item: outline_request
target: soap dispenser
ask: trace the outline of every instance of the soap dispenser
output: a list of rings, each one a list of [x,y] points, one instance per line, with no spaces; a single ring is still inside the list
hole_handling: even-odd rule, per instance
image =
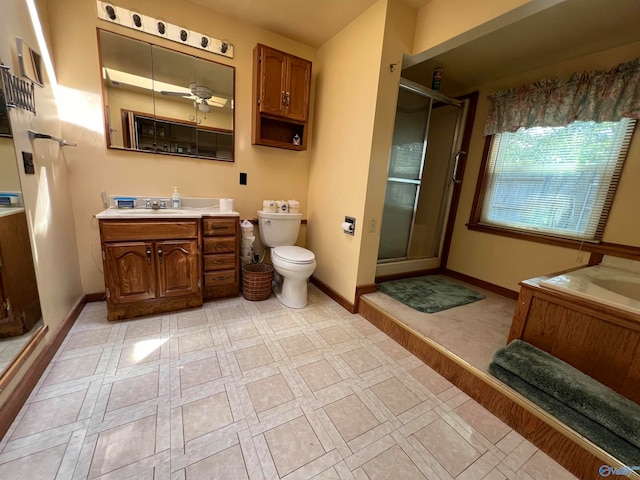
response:
[[[173,189],[172,200],[172,208],[177,209],[181,208],[181,202],[180,195],[178,191],[178,187],[174,185]]]

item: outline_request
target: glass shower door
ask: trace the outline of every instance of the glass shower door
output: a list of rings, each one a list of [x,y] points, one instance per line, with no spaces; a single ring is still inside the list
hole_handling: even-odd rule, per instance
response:
[[[428,130],[432,103],[432,99],[407,89],[401,85],[398,96],[398,103],[394,129],[392,150],[391,150],[381,231],[381,237],[378,256],[379,261],[395,259],[407,257],[413,232],[413,224],[421,186],[424,162],[427,146],[426,134]]]

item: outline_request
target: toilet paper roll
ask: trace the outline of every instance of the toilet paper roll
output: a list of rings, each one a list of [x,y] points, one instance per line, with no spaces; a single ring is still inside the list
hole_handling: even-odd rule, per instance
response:
[[[288,213],[288,202],[287,202],[283,200],[280,200],[276,202],[277,211],[280,213]]]
[[[229,198],[221,198],[219,202],[220,210],[222,212],[230,212],[234,210],[234,200]]]
[[[277,211],[276,202],[273,200],[264,200],[263,203],[263,211],[266,212],[270,213],[274,213]]]
[[[241,233],[242,237],[253,237],[254,235],[254,227],[252,223],[247,220],[243,220],[240,224],[241,228]]]
[[[252,247],[255,241],[255,237],[253,236],[249,236],[251,237],[241,237],[241,246],[244,247]]]
[[[342,222],[341,226],[344,232],[347,233],[352,233],[354,230],[354,226],[352,223],[346,222]]]
[[[288,209],[289,213],[299,213],[299,209],[300,205],[298,201],[294,200],[288,200]]]

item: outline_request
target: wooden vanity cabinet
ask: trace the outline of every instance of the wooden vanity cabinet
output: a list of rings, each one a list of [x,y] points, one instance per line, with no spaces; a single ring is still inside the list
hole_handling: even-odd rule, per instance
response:
[[[201,239],[199,220],[101,220],[100,225],[106,293],[109,320],[117,320],[193,307],[202,306],[200,246]]]
[[[0,217],[0,338],[4,338],[21,335],[31,330],[41,317],[41,310],[26,215],[23,211],[13,214]]]
[[[206,217],[202,219],[203,231],[203,269],[204,299],[210,299],[237,296],[239,292],[239,223],[237,217]]]
[[[254,48],[254,99],[253,144],[297,150],[307,150],[307,140],[311,74],[312,62],[263,45],[259,44]],[[293,139],[297,135],[300,139],[300,145],[294,144]]]

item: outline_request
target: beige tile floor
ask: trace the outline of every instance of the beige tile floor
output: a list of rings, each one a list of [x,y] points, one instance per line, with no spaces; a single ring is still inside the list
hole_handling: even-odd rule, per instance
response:
[[[0,442],[0,479],[165,479],[169,480],[230,479],[476,479],[562,480],[574,477],[439,375],[359,316],[350,314],[312,286],[307,307],[296,311],[283,307],[275,298],[255,303],[239,298],[208,303],[200,309],[117,323],[107,323],[104,302],[87,305],[5,437]]]
[[[370,301],[392,315],[403,323],[429,338],[479,369],[486,372],[496,350],[505,346],[515,309],[516,301],[454,279],[443,277],[450,281],[466,286],[483,294],[486,298],[480,301],[435,313],[430,314],[419,312],[380,292],[363,295]]]

